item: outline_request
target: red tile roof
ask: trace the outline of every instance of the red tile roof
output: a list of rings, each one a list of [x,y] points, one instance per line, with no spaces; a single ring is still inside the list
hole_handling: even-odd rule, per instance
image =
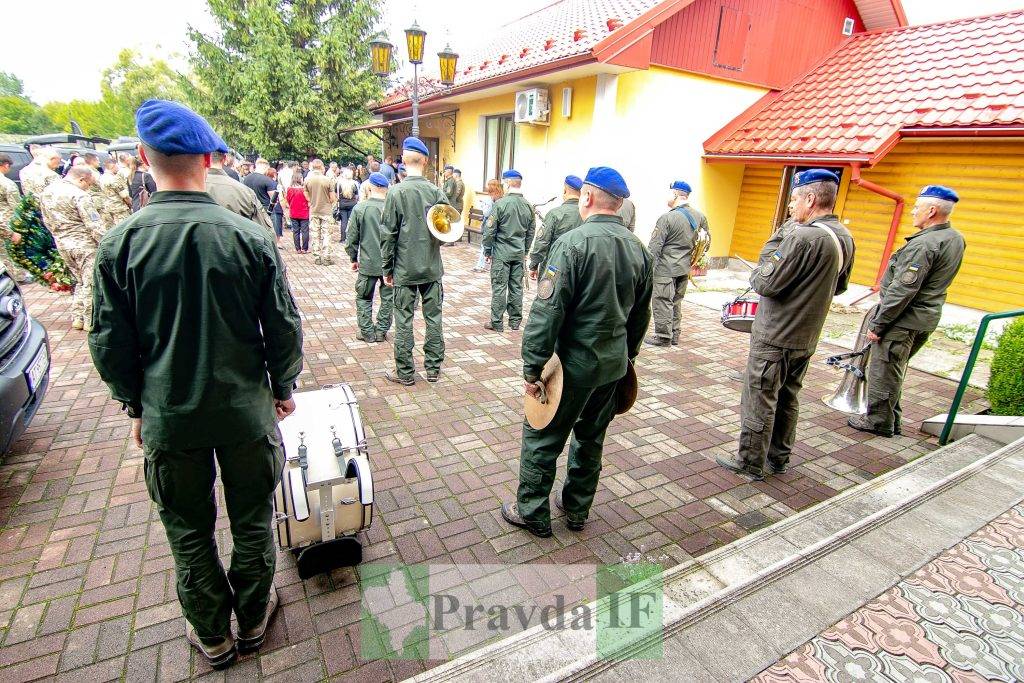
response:
[[[888,151],[905,129],[1016,126],[1024,123],[1024,10],[998,15],[856,35],[811,71],[781,92],[772,93],[705,142],[705,151],[711,155],[786,157],[827,157],[874,162]]]
[[[596,45],[616,30],[621,30],[649,10],[665,2],[665,0],[559,0],[502,27],[496,35],[487,37],[479,47],[462,52],[457,44],[452,46],[460,55],[454,88],[576,57],[588,57]],[[393,91],[373,108],[387,107],[408,100],[412,85],[411,80]],[[435,76],[421,79],[421,84],[431,93],[441,88]]]

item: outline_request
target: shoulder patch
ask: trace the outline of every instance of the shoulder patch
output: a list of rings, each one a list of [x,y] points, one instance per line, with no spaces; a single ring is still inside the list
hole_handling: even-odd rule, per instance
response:
[[[920,265],[916,264],[910,264],[900,277],[900,281],[904,284],[910,285],[916,282],[919,274]]]
[[[559,274],[559,269],[555,266],[549,265],[546,270],[538,285],[538,298],[544,300],[548,299],[553,295]]]

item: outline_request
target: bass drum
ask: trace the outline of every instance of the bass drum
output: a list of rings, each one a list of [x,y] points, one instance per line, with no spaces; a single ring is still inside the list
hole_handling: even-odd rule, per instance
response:
[[[319,492],[306,492],[301,467],[290,462],[277,489],[274,504],[279,522],[277,529],[278,543],[281,548],[296,550],[309,545],[322,542],[321,508]],[[373,481],[368,459],[364,456],[356,456],[348,459],[345,473],[346,481],[320,490],[331,490],[333,499],[335,538],[353,535],[371,526],[373,515]]]

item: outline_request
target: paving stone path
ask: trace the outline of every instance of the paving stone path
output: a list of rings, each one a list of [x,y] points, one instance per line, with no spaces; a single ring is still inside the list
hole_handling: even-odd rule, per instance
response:
[[[830,350],[823,347],[806,380],[795,466],[788,474],[754,485],[714,465],[714,456],[732,451],[738,434],[739,373],[745,365],[748,336],[723,329],[713,311],[684,303],[685,326],[679,348],[645,348],[639,360],[640,398],[632,412],[613,421],[607,442],[601,484],[587,530],[573,534],[556,519],[554,538],[540,540],[502,523],[498,504],[513,497],[517,481],[522,407],[518,332],[491,333],[481,329],[489,308],[489,278],[471,271],[479,247],[444,248],[446,361],[440,383],[403,388],[384,382],[383,371],[392,364],[391,347],[355,341],[354,274],[345,266],[317,267],[310,256],[298,255],[282,241],[293,289],[304,316],[306,366],[300,380],[304,390],[345,381],[354,387],[369,434],[376,489],[376,516],[364,538],[365,562],[407,564],[614,563],[637,555],[672,565],[726,543],[936,448],[935,440],[908,427],[902,437],[886,439],[854,432],[818,398],[833,391],[839,376],[820,361]],[[282,606],[261,652],[241,659],[226,673],[211,673],[187,645],[174,586],[173,565],[165,536],[144,488],[141,452],[128,444],[128,423],[91,366],[85,335],[67,327],[69,298],[30,284],[24,289],[29,310],[49,328],[53,362],[50,392],[31,427],[0,464],[0,679],[12,682],[52,676],[80,681],[258,677],[313,680],[344,674],[347,681],[401,679],[432,665],[429,661],[362,661],[359,656],[360,596],[357,571],[348,568],[302,582],[288,553],[280,553],[277,576]],[[955,387],[951,382],[911,371],[903,397],[909,424],[946,410]],[[225,517],[219,522],[218,540],[227,560],[230,538]]]

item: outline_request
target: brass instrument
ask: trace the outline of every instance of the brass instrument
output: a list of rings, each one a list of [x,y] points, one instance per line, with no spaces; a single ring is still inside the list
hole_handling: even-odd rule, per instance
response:
[[[850,414],[867,414],[867,392],[866,369],[870,358],[871,344],[867,341],[868,323],[875,311],[874,307],[864,315],[854,345],[855,351],[831,356],[826,359],[826,364],[846,371],[834,394],[821,398],[825,404],[839,411]]]
[[[701,224],[694,233],[693,247],[691,253],[691,268],[696,267],[697,265],[711,246],[711,236],[709,230]]]
[[[452,243],[459,241],[464,233],[464,226],[461,220],[461,216],[455,208],[447,204],[440,203],[432,206],[426,211],[426,220],[428,228],[432,235],[441,242]]]

